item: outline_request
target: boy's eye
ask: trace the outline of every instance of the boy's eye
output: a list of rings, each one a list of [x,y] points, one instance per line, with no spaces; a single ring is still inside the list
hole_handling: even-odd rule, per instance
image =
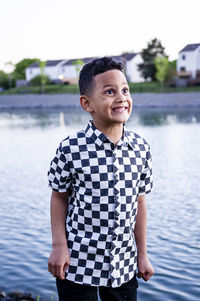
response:
[[[129,89],[128,88],[124,88],[123,91],[123,93],[128,93]]]
[[[106,94],[112,95],[113,93],[113,89],[110,89],[106,91]]]

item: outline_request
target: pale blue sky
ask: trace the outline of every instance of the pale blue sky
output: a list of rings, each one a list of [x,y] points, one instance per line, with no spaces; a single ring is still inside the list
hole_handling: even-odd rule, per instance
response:
[[[200,0],[170,0],[166,1],[158,0],[45,0],[0,0],[0,69],[4,68],[5,62],[10,61],[15,63],[24,58],[28,58],[37,57],[43,60],[50,59],[66,59],[90,56],[116,55],[126,51],[132,51],[137,52],[144,48],[149,40],[155,37],[159,38],[166,49],[166,53],[170,56],[170,59],[176,59],[179,51],[188,43],[200,43],[199,22]]]

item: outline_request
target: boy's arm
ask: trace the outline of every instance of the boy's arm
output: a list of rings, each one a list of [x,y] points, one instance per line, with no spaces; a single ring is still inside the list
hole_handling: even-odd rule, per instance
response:
[[[150,277],[154,274],[154,270],[149,260],[147,255],[146,236],[146,235],[147,213],[145,196],[138,196],[138,211],[136,219],[136,223],[134,233],[137,247],[138,255],[138,278],[142,278],[146,281],[150,279]]]
[[[70,257],[67,245],[66,236],[66,226],[65,228],[66,221],[67,207],[67,203],[68,193],[60,193],[53,190],[51,197],[51,218],[52,240],[52,251],[49,257],[48,262],[48,269],[51,274],[55,277],[60,279],[64,279],[65,271],[70,262]]]

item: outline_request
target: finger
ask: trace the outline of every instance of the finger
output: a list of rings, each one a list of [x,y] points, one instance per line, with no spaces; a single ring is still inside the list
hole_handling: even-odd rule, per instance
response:
[[[149,273],[145,273],[142,278],[146,281],[148,281],[151,277],[152,275]]]
[[[61,266],[58,270],[57,274],[57,278],[62,279],[60,280],[64,280],[66,278],[64,277],[65,273],[64,274],[63,269]]]
[[[49,257],[48,262],[48,270],[51,274],[52,272],[53,266],[54,266]]]
[[[58,273],[57,270],[57,266],[53,266],[51,270],[51,274],[55,277],[57,277]]]
[[[48,270],[51,274],[52,270],[52,267],[50,263],[48,261]]]
[[[143,273],[139,272],[138,271],[137,276],[138,278],[142,278],[143,277]]]

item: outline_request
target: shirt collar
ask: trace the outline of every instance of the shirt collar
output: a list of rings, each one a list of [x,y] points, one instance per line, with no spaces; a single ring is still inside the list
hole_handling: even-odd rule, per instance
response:
[[[136,144],[137,144],[137,140],[135,138],[134,134],[131,135],[130,130],[129,132],[124,124],[124,134],[122,139],[123,139],[125,145],[129,145],[132,149],[134,149]]]
[[[95,126],[92,120],[90,120],[85,130],[85,133],[87,137],[92,139],[99,147],[104,143],[109,143],[113,144],[108,137],[95,127]],[[134,142],[131,138],[128,131],[127,130],[125,125],[123,125],[123,135],[122,137],[117,144],[117,146],[122,146],[120,145],[128,146],[128,145],[132,148],[134,148]]]

